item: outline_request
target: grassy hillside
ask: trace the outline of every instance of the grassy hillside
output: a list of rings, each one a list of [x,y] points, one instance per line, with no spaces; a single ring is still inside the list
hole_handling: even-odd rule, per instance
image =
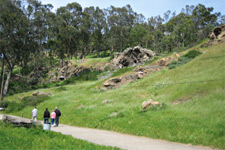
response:
[[[60,122],[65,124],[86,127],[105,129],[142,136],[144,136],[197,145],[202,145],[220,148],[225,148],[225,75],[225,43],[208,48],[199,49],[204,53],[187,63],[171,70],[165,69],[159,72],[150,74],[145,78],[129,84],[127,84],[118,89],[104,91],[94,88],[102,83],[101,81],[84,82],[66,86],[60,90],[60,87],[41,90],[53,93],[51,94],[50,99],[37,106],[38,110],[38,119],[43,119],[42,116],[45,108],[47,107],[51,110],[56,106],[61,110],[62,114]],[[143,111],[141,107],[142,102],[151,98],[163,104],[162,107],[153,108]],[[22,111],[25,117],[30,118],[32,107],[27,107],[21,111],[13,113],[18,116]],[[7,100],[15,101],[24,96],[31,95],[32,92],[10,96]],[[102,104],[102,100],[114,100],[114,103]],[[109,115],[117,111],[117,116],[111,116]]]
[[[108,150],[119,149],[117,148],[107,147],[103,146],[95,145],[82,140],[75,139],[71,136],[67,136],[60,134],[62,133],[57,133],[49,131],[45,131],[41,129],[36,129],[32,128],[30,129],[14,127],[14,126],[8,124],[4,124],[0,122],[0,139],[1,143],[0,145],[0,149],[5,150],[10,150],[14,149],[25,150],[29,149],[36,150],[47,149],[58,150],[63,149],[84,150]]]

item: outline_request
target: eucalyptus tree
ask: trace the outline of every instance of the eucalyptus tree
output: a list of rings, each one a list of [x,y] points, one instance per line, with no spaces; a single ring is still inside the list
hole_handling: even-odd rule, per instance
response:
[[[49,29],[51,28],[52,24],[53,23],[48,21],[52,16],[51,8],[52,10],[53,6],[51,4],[43,5],[39,1],[35,0],[34,0],[30,1],[27,1],[27,2],[22,9],[23,9],[23,11],[26,15],[29,20],[29,30],[28,35],[29,33],[29,39],[30,47],[23,53],[20,66],[21,65],[23,68],[27,67],[27,63],[32,60],[33,61],[32,65],[35,67],[39,66],[40,62],[37,56],[42,55],[45,50],[46,52],[46,43],[50,35]]]
[[[31,47],[31,44],[34,44],[30,41],[29,28],[29,20],[26,15],[22,10],[22,5],[21,1],[7,0],[4,0],[0,1],[0,37],[1,53],[2,57],[6,62],[6,64],[8,72],[6,80],[4,84],[3,95],[4,96],[6,96],[8,89],[9,82],[12,74],[12,72],[16,64],[18,64],[21,60],[22,55]]]
[[[125,46],[126,48],[129,44],[129,40],[131,28],[133,27],[136,19],[136,14],[128,4],[127,6],[120,8],[119,8],[112,6],[109,8],[108,9],[109,12],[108,21],[111,37],[111,39],[116,39],[114,40],[119,46],[120,51],[122,51]],[[116,46],[113,42],[112,44],[113,44]]]
[[[98,7],[96,7],[96,8],[93,15],[93,23],[92,23],[94,28],[93,35],[93,37],[94,47],[97,53],[97,57],[99,57],[99,52],[102,51],[104,45],[103,36],[104,38],[103,34],[105,33],[105,29],[106,19],[104,13],[104,11]]]
[[[213,13],[214,8],[212,7],[208,7],[208,8],[201,4],[199,4],[193,9],[192,14],[192,18],[195,24],[196,28],[200,31],[201,31],[202,35],[198,35],[202,38],[206,38],[213,27],[217,25],[217,20],[221,13],[216,13],[218,12]]]
[[[146,37],[147,34],[148,36],[148,32],[146,26],[143,24],[136,24],[131,30],[130,35],[130,39],[131,39],[133,44],[130,46],[140,45],[145,44],[146,41],[143,40],[147,40]]]
[[[77,3],[74,2],[69,4],[65,7],[61,7],[57,9],[56,15],[57,15],[56,29],[55,36],[56,36],[54,40],[56,44],[57,49],[56,51],[58,56],[62,61],[63,62],[64,57],[66,57],[68,63],[69,58],[75,54],[78,46],[80,33],[80,29],[79,28],[81,24],[82,11],[82,7]]]

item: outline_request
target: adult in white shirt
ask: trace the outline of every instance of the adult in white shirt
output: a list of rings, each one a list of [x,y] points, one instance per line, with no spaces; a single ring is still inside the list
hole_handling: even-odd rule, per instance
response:
[[[37,112],[38,112],[35,106],[34,109],[32,111],[32,119],[36,121],[37,119]]]

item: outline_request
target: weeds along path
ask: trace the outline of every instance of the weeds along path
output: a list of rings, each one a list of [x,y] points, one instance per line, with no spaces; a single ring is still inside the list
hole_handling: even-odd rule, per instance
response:
[[[131,150],[209,150],[212,148],[197,146],[193,146],[188,144],[183,144],[161,140],[151,139],[152,138],[141,137],[130,135],[118,133],[110,131],[100,130],[97,129],[83,128],[71,126],[61,124],[57,127],[52,127],[51,130],[56,132],[60,132],[65,135],[71,135],[75,138],[84,140],[100,145],[110,146],[117,147],[122,149]]]
[[[75,138],[85,140],[95,144],[108,146],[117,147],[122,149],[131,150],[211,150],[211,148],[207,147],[197,146],[193,146],[189,144],[184,144],[172,142],[170,142],[162,140],[158,140],[145,137],[141,137],[130,135],[115,132],[102,130],[86,128],[84,128],[72,126],[60,124],[58,127],[51,127],[51,131],[59,132],[65,135],[70,135]],[[0,120],[2,120],[4,114],[0,114]],[[15,117],[18,118],[20,117]]]

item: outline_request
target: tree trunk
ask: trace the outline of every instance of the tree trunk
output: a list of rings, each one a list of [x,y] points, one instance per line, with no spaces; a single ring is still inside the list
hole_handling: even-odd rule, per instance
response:
[[[9,71],[7,77],[7,79],[6,79],[3,91],[3,96],[4,98],[7,94],[8,90],[9,81],[11,77],[11,76],[14,66],[13,67],[9,67]]]
[[[2,60],[2,64],[1,77],[0,90],[0,102],[2,99],[3,90],[4,80],[4,68],[5,62],[3,57]]]
[[[111,57],[114,51],[114,47],[112,46],[111,48],[110,55]]]
[[[99,50],[97,50],[97,58],[99,58]]]

